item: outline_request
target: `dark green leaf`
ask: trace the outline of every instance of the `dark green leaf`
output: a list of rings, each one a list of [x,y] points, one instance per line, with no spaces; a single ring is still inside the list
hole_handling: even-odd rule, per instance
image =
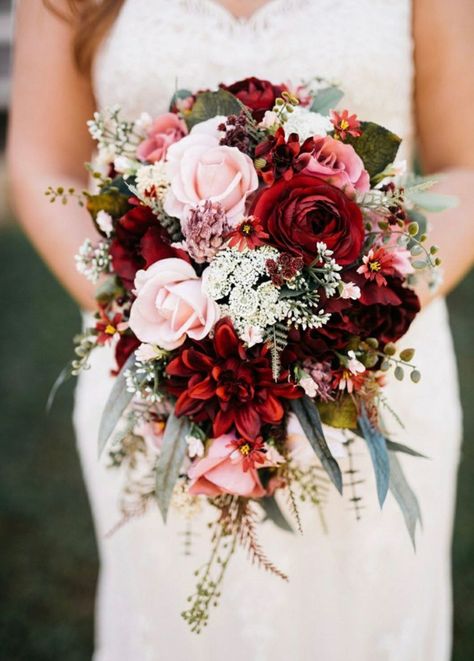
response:
[[[413,546],[416,551],[416,528],[418,523],[422,526],[422,519],[418,501],[415,494],[407,482],[396,453],[389,451],[390,471],[390,490],[400,506]]]
[[[335,86],[331,86],[320,90],[316,93],[311,106],[311,111],[325,115],[329,114],[329,111],[335,108],[338,103],[345,94],[340,89]]]
[[[421,458],[428,459],[429,457],[420,453],[405,445],[386,439],[386,444],[389,451],[397,452],[401,452],[413,456]]]
[[[128,201],[130,193],[126,196],[116,191],[114,192],[106,192],[95,195],[88,195],[86,206],[94,221],[99,211],[103,210],[108,213],[114,218],[120,218],[130,207]],[[104,233],[97,227],[98,231],[102,234]]]
[[[364,405],[362,405],[361,413],[358,420],[361,432],[367,443],[369,450],[375,474],[379,503],[382,508],[389,488],[390,472],[390,468],[386,442],[384,437],[379,430],[372,425],[367,415]]]
[[[325,470],[338,491],[342,494],[342,475],[338,464],[332,455],[325,439],[319,412],[314,401],[305,395],[302,399],[292,400],[291,407],[298,419],[307,438]]]
[[[290,532],[294,532],[291,526],[282,512],[274,496],[265,496],[257,501],[264,511],[266,516],[265,518],[270,520],[281,529]]]
[[[363,161],[366,169],[372,179],[394,161],[400,144],[401,140],[398,136],[381,126],[372,122],[361,122],[362,136],[355,138],[349,135],[345,141],[352,145]]]
[[[184,416],[177,418],[173,412],[168,418],[164,432],[161,451],[156,468],[156,499],[164,521],[166,522],[167,515],[172,496],[173,490],[179,475],[186,453],[186,437],[191,429],[191,424],[188,418]]]
[[[98,443],[100,457],[110,437],[114,431],[119,421],[134,395],[127,391],[125,372],[134,365],[135,358],[134,354],[132,353],[115,379],[112,389],[106,404],[100,421]]]
[[[190,129],[197,124],[219,115],[227,116],[240,113],[242,106],[238,99],[229,92],[221,89],[215,92],[204,92],[198,95],[191,111],[186,115],[185,120],[188,127]]]

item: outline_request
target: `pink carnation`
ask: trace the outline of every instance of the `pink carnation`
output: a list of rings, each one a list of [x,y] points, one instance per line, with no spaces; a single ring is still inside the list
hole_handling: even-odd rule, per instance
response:
[[[300,162],[305,162],[302,173],[315,175],[342,190],[349,196],[353,196],[356,190],[360,192],[367,192],[370,187],[369,173],[365,170],[363,162],[352,146],[335,139],[330,136],[315,139],[315,147],[311,154],[305,154],[300,158]]]

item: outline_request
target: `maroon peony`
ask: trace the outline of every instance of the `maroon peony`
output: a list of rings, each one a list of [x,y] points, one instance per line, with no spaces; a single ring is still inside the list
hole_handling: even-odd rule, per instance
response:
[[[245,105],[250,108],[254,117],[257,121],[261,121],[266,111],[273,109],[276,100],[286,88],[284,85],[273,85],[271,82],[253,77],[250,77],[227,86],[221,84],[221,88],[233,94]]]
[[[189,260],[185,252],[170,247],[170,239],[167,233],[159,224],[158,220],[149,207],[142,205],[136,200],[132,198],[133,207],[117,221],[115,227],[115,236],[111,243],[110,250],[114,272],[119,276],[127,289],[132,289],[136,272],[149,266],[160,259],[171,257],[180,257]]]
[[[298,174],[289,181],[280,180],[270,187],[262,190],[256,197],[251,213],[261,220],[270,237],[268,242],[281,250],[294,254],[301,254],[306,264],[310,264],[315,258],[317,241],[324,242],[328,248],[334,251],[334,257],[339,264],[346,265],[355,262],[361,253],[364,237],[362,214],[359,207],[337,188],[314,176]]]
[[[175,411],[178,416],[185,415],[197,422],[212,421],[213,435],[217,437],[229,431],[235,426],[239,434],[249,440],[257,438],[263,424],[275,424],[281,421],[285,411],[282,400],[300,398],[301,390],[288,381],[288,373],[283,371],[277,383],[273,380],[269,350],[266,345],[246,350],[228,319],[223,319],[216,325],[213,339],[200,342],[189,341],[179,350],[180,354],[167,365],[167,386],[169,393],[177,397]]]

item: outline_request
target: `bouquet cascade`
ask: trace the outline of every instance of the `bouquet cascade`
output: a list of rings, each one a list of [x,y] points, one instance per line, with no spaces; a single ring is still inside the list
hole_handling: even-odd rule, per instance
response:
[[[340,89],[319,79],[296,87],[250,78],[209,92],[176,91],[168,112],[154,119],[144,114],[134,121],[123,120],[118,107],[96,113],[88,127],[99,148],[95,162],[88,166],[97,185],[95,193],[49,188],[50,200],[76,197],[89,211],[100,238],[86,241],[77,254],[77,268],[97,285],[95,323],[78,337],[72,373],[87,368],[91,351],[112,343],[116,359],[115,382],[100,425],[99,451],[107,450],[112,468],[121,467],[128,476],[121,504],[124,522],[156,501],[165,520],[171,505],[191,516],[209,502],[211,558],[197,574],[197,588],[182,616],[196,632],[207,623],[210,606],[217,601],[225,569],[237,545],[244,545],[253,560],[285,579],[281,571],[270,562],[257,540],[258,521],[263,515],[285,529],[300,528],[299,498],[322,510],[328,487],[343,492],[343,477],[335,455],[334,429],[347,449],[354,434],[364,438],[373,463],[380,506],[390,489],[399,503],[413,541],[420,513],[416,497],[404,478],[397,453],[418,453],[389,439],[381,413],[391,410],[383,392],[389,371],[400,381],[407,373],[415,384],[421,377],[413,363],[414,349],[396,346],[421,308],[413,286],[424,271],[434,285],[439,261],[436,246],[428,247],[423,207],[432,210],[441,200],[426,191],[434,182],[405,173],[403,163],[394,162],[401,139],[385,128],[335,108],[342,96]],[[301,461],[301,451],[311,449],[311,461]],[[289,507],[281,508],[284,493]]]

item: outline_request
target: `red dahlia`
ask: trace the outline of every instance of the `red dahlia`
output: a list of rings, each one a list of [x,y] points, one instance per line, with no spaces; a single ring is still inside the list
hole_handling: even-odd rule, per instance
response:
[[[177,398],[175,409],[177,416],[186,415],[197,422],[211,420],[214,438],[220,436],[235,427],[240,435],[251,441],[258,436],[263,424],[276,424],[282,420],[284,413],[282,400],[302,397],[300,389],[288,381],[288,372],[282,372],[277,383],[273,380],[269,350],[265,344],[247,350],[238,337],[229,319],[223,319],[216,325],[213,339],[200,342],[190,341],[181,348],[179,355],[170,362],[167,368],[168,379],[167,384],[168,391]]]

